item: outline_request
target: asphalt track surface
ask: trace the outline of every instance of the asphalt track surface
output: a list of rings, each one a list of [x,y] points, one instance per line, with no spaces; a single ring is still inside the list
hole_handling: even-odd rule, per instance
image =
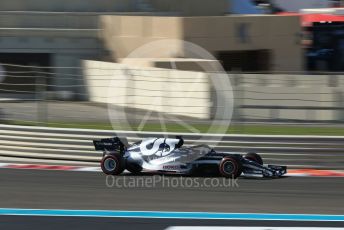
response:
[[[54,171],[0,169],[0,208],[58,209],[103,210],[134,210],[176,211],[217,212],[270,213],[331,214],[344,214],[343,200],[344,178],[294,177],[288,177],[270,180],[240,178],[237,182],[239,187],[169,187],[161,183],[148,187],[141,186],[134,188],[106,187],[106,177],[100,172],[78,172]],[[136,228],[140,225],[142,229],[160,229],[173,225],[206,225],[285,226],[339,226],[344,227],[344,223],[332,222],[285,222],[272,221],[266,222],[248,221],[180,220],[119,218],[50,217],[10,216],[0,216],[0,229],[23,229],[21,223],[25,223],[26,229],[36,229],[40,227],[49,225],[49,229],[64,229],[68,227],[76,229],[93,229],[101,227],[114,226],[127,229]],[[126,180],[141,180],[153,177],[151,176],[137,176],[125,175]],[[180,177],[170,176],[163,179],[167,181],[176,180]],[[191,178],[196,179],[202,184],[208,178]],[[123,181],[125,177],[121,176],[116,178]]]
[[[106,187],[106,178],[101,172],[77,172],[55,171],[0,169],[0,207],[4,208],[81,209],[114,210],[132,210],[183,211],[231,212],[284,213],[331,214],[344,214],[343,198],[344,190],[344,178],[289,177],[269,180],[255,179],[240,179],[236,182],[240,187],[197,187],[193,188],[179,187],[169,187],[160,183],[150,187],[123,188],[111,187]],[[133,178],[138,180],[141,176],[126,176],[127,181]],[[171,176],[163,179],[171,181],[179,178]],[[153,176],[143,176],[150,179]],[[115,178],[124,179],[124,176]],[[203,178],[197,178],[202,182]]]
[[[85,230],[106,229],[141,230],[162,230],[172,226],[251,226],[278,227],[282,226],[287,227],[334,227],[343,230],[344,224],[339,222],[310,222],[288,221],[251,221],[229,220],[188,220],[166,219],[152,219],[120,218],[112,218],[68,217],[59,217],[15,216],[0,216],[0,229],[12,230],[35,229],[53,230],[70,229],[74,230],[78,229]]]

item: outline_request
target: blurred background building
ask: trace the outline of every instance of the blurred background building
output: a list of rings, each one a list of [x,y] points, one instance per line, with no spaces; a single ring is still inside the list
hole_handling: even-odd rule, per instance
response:
[[[137,48],[149,42],[161,39],[178,39],[191,42],[206,49],[220,61],[224,69],[231,73],[256,73],[256,75],[246,75],[247,79],[253,76],[253,82],[242,83],[243,75],[238,82],[237,77],[232,76],[235,85],[242,87],[242,93],[234,95],[243,103],[238,103],[242,110],[239,114],[243,114],[251,119],[255,117],[278,119],[282,110],[282,119],[335,120],[342,116],[340,110],[326,108],[339,107],[342,99],[341,78],[329,76],[320,76],[318,85],[309,83],[307,75],[320,71],[325,72],[344,71],[344,10],[340,7],[344,1],[314,0],[258,0],[101,0],[97,1],[89,0],[76,1],[58,0],[1,0],[0,5],[0,59],[3,81],[0,87],[1,98],[18,99],[43,99],[51,98],[61,100],[89,101],[106,104],[106,100],[99,100],[99,97],[106,97],[102,88],[97,86],[96,72],[87,70],[86,66],[93,66],[103,62],[102,66],[109,66],[116,68],[128,54]],[[181,47],[171,55],[152,60],[141,60],[141,66],[155,68],[171,69],[170,63],[163,58],[179,59],[174,68],[181,71],[199,72],[197,63],[210,60],[190,60],[184,49]],[[288,102],[285,95],[279,95],[280,101],[269,101],[277,91],[296,96]],[[260,96],[247,91],[245,87],[260,88]],[[276,76],[279,82],[265,76],[265,74],[284,73]],[[315,108],[307,110],[300,108],[308,106]],[[310,103],[309,94],[314,100],[314,105]],[[212,111],[208,111],[207,118],[211,118]],[[295,79],[295,73],[302,75]],[[246,98],[254,98],[252,102]],[[305,85],[311,86],[304,90]],[[319,95],[318,91],[325,92]],[[206,96],[211,100],[211,95]],[[319,112],[320,107],[324,109]]]
[[[56,75],[48,82],[52,85],[70,85],[75,83],[74,79],[67,80],[60,77],[64,74],[82,75],[79,69],[68,69],[59,67],[80,67],[83,59],[119,61],[117,59],[125,56],[138,46],[155,39],[168,38],[182,39],[193,42],[207,49],[222,61],[226,70],[241,69],[250,71],[287,70],[301,70],[303,65],[302,58],[302,52],[298,37],[300,33],[300,28],[297,17],[276,17],[276,20],[271,20],[271,16],[234,17],[225,15],[231,13],[231,1],[223,0],[214,1],[208,0],[189,0],[183,1],[167,0],[163,1],[143,0],[121,0],[81,1],[65,2],[57,1],[19,0],[9,1],[5,0],[0,3],[1,10],[0,15],[0,62],[4,63],[43,67],[57,67],[49,70]],[[33,83],[34,79],[25,78],[25,82]],[[69,90],[80,92],[79,87]],[[125,17],[118,17],[118,15],[132,15]],[[16,82],[24,80],[17,77]],[[278,44],[284,42],[283,46]],[[108,15],[117,15],[112,17]]]

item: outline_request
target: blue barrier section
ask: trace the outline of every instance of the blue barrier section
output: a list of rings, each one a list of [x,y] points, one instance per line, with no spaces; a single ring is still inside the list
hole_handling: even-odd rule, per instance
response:
[[[278,214],[256,213],[226,213],[204,212],[175,212],[153,211],[139,211],[93,210],[58,210],[48,209],[24,209],[2,208],[0,210],[0,215],[14,215],[37,216],[73,216],[96,217],[132,218],[156,218],[179,219],[227,219],[250,220],[271,220],[294,221],[344,221],[344,215],[331,215],[309,214]]]

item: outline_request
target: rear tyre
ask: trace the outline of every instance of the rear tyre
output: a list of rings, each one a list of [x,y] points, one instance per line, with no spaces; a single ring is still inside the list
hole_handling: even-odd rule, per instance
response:
[[[230,157],[224,157],[220,163],[219,168],[220,173],[223,177],[230,178],[234,179],[240,176],[242,172],[242,167],[240,163],[237,159]]]
[[[263,165],[263,160],[260,155],[259,155],[256,153],[250,152],[252,153],[247,153],[245,156],[245,158],[255,162],[261,165]]]
[[[104,173],[108,175],[118,175],[122,173],[124,171],[125,167],[124,161],[123,157],[119,154],[114,154],[112,155],[107,155],[104,157],[103,158],[101,162],[101,168]]]
[[[128,163],[127,161],[126,168],[127,170],[133,174],[140,174],[142,170],[142,167],[139,165],[135,163]]]

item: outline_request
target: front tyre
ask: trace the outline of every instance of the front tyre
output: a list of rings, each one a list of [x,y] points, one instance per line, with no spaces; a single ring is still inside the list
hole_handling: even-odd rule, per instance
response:
[[[219,169],[220,173],[223,177],[230,178],[234,179],[240,176],[242,172],[242,167],[240,163],[237,159],[230,157],[224,157],[220,163],[219,165]]]
[[[249,160],[253,161],[261,165],[263,165],[263,160],[260,155],[256,154],[258,153],[250,152],[252,153],[247,153],[244,157]]]
[[[123,157],[119,154],[115,154],[113,155],[107,155],[104,157],[103,158],[101,162],[101,168],[104,173],[108,175],[117,175],[121,174],[124,170],[125,168],[124,161]]]

